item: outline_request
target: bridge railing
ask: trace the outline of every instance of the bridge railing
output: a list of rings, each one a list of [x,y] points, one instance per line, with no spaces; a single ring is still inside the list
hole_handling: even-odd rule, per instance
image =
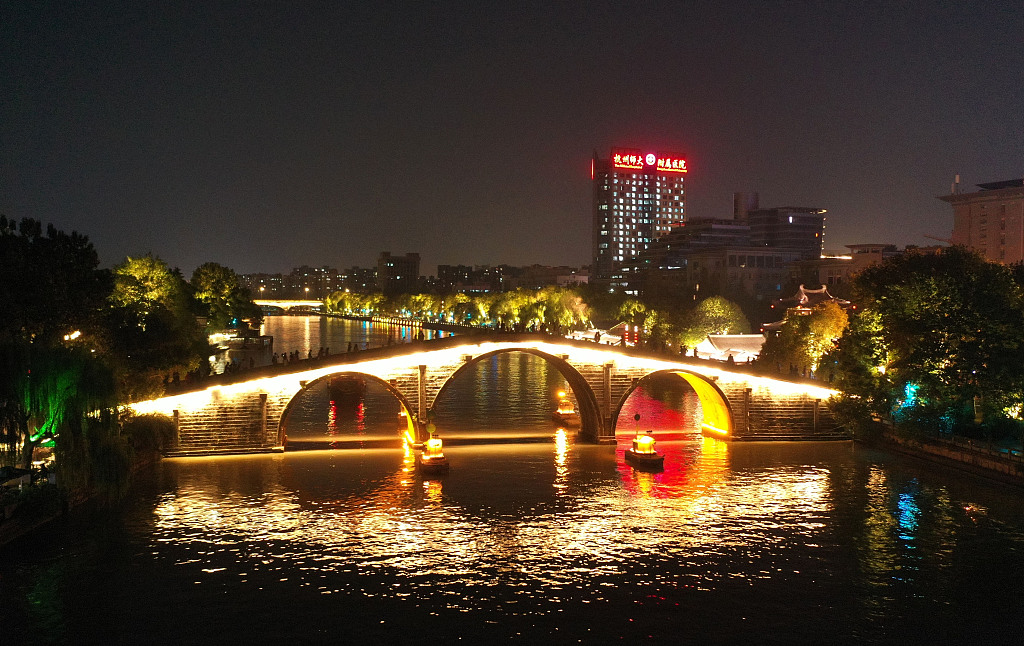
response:
[[[557,335],[537,333],[509,332],[472,327],[469,333],[427,340],[415,340],[393,345],[384,345],[345,352],[333,352],[329,355],[249,368],[241,368],[236,371],[191,378],[166,384],[165,395],[173,395],[263,378],[297,373],[333,365],[343,365],[434,350],[442,350],[467,344],[492,341],[527,342],[556,342],[561,345],[583,349],[592,349],[596,346],[603,351],[633,357],[673,361],[696,366],[703,365],[730,372],[771,378],[794,383],[821,385],[826,382],[790,375],[783,375],[755,364],[730,364],[720,361],[680,355],[676,353],[628,346],[597,344],[588,340],[576,340]]]

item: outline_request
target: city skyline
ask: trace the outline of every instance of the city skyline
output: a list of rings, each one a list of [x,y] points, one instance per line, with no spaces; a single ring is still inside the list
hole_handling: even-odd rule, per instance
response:
[[[0,23],[5,68],[0,77],[7,100],[0,126],[0,212],[14,219],[29,217],[89,235],[106,266],[149,251],[187,272],[211,259],[243,273],[284,271],[294,266],[370,266],[381,251],[420,253],[425,269],[440,264],[587,265],[591,255],[591,158],[617,146],[678,151],[687,158],[687,217],[731,217],[733,192],[759,192],[763,206],[813,206],[827,209],[825,249],[860,243],[931,244],[925,235],[950,236],[953,211],[940,200],[958,173],[964,186],[1019,177],[1024,97],[1018,79],[1024,56],[1015,43],[1024,17],[998,3],[948,6],[934,3],[764,5],[740,2],[723,7],[690,3],[567,6],[476,4],[444,9],[396,2],[353,7],[267,3],[235,9],[191,2],[163,8],[110,4],[5,6]]]

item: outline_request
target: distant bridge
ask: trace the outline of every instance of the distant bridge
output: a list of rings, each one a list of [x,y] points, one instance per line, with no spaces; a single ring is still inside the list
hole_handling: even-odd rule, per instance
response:
[[[716,362],[652,353],[543,335],[521,334],[462,335],[458,336],[338,355],[223,376],[228,382],[133,405],[138,413],[158,412],[175,418],[180,452],[256,451],[282,447],[287,431],[289,410],[302,392],[333,376],[352,375],[380,384],[397,398],[408,419],[407,435],[422,441],[426,418],[450,383],[475,363],[503,353],[527,353],[538,357],[560,372],[572,391],[581,417],[581,437],[592,442],[614,442],[618,414],[631,392],[654,375],[672,375],[687,382],[699,397],[703,410],[702,433],[730,440],[834,439],[845,436],[828,409],[826,400],[836,392],[816,382],[767,377]]]
[[[323,302],[319,300],[298,300],[276,299],[257,299],[253,302],[265,312],[277,312],[286,313],[294,309],[297,311],[307,313],[311,311],[317,310],[323,306]]]

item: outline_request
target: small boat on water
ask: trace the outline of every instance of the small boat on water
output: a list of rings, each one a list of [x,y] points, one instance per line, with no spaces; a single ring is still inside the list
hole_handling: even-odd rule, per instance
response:
[[[568,428],[580,426],[580,420],[579,415],[571,401],[566,397],[564,392],[558,392],[560,398],[557,409],[552,414],[552,419],[561,426]]]
[[[420,472],[426,475],[437,475],[447,473],[450,467],[449,463],[442,450],[442,442],[435,432],[431,432],[430,438],[424,443],[422,452],[417,456],[416,461],[417,467]]]
[[[625,460],[635,468],[639,470],[659,471],[663,469],[664,463],[664,455],[655,452],[654,447],[655,441],[649,430],[641,434],[638,432],[637,436],[633,439],[631,448],[627,448],[625,452]]]

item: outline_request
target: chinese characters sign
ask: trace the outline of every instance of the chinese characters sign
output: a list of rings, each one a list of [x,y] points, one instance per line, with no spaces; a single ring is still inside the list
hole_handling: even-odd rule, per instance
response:
[[[617,168],[623,168],[640,170],[652,168],[658,172],[687,173],[686,161],[681,155],[670,153],[647,153],[634,149],[617,149],[612,149],[611,158],[612,165]]]

